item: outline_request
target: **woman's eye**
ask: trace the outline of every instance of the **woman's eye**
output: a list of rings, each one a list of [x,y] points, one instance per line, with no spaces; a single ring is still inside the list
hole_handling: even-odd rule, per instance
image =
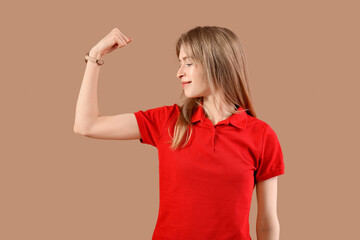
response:
[[[191,64],[185,64],[188,66],[193,65]],[[180,68],[182,66],[177,67]]]

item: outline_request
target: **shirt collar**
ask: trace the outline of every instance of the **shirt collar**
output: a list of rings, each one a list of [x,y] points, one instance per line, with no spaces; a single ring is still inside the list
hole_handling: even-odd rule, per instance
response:
[[[229,117],[226,119],[221,121],[221,124],[225,124],[230,125],[230,124],[238,128],[245,129],[246,125],[247,118],[247,114],[241,106],[236,105],[238,114],[234,114]],[[192,117],[191,120],[192,123],[196,123],[196,122],[200,121],[204,122],[205,118],[205,116],[203,108],[200,104],[196,109],[195,112]]]

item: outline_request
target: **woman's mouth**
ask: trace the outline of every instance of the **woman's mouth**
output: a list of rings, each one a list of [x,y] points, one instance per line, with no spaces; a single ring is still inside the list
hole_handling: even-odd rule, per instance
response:
[[[189,84],[191,83],[191,81],[189,82],[182,83],[182,87],[184,87]]]

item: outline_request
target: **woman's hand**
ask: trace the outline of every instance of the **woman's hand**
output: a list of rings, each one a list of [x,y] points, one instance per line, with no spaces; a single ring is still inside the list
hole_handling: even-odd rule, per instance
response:
[[[119,29],[115,28],[114,28],[102,39],[92,48],[89,55],[95,57],[99,56],[101,57],[108,53],[112,52],[114,50],[125,46],[130,43],[134,39],[126,37]]]

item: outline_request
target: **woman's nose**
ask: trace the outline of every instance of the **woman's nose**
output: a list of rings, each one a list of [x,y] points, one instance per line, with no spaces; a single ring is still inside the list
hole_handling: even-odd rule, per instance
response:
[[[177,74],[177,78],[182,78],[184,74],[183,69],[182,71],[182,67],[181,66],[178,70]]]

